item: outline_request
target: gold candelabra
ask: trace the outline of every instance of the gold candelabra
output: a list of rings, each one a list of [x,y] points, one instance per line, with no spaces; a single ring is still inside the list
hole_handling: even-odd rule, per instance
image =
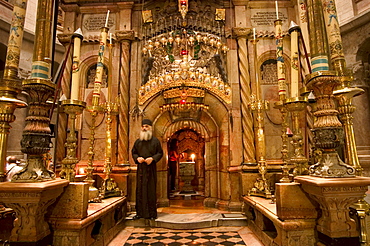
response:
[[[317,164],[309,166],[309,175],[329,178],[340,177],[351,177],[355,176],[356,170],[351,166],[343,162],[338,155],[336,148],[342,144],[344,137],[342,125],[338,118],[338,111],[335,104],[333,92],[340,84],[341,78],[337,76],[335,72],[329,71],[319,71],[321,72],[316,72],[307,77],[307,82],[306,84],[308,88],[313,90],[317,100],[317,109],[314,113],[315,119],[313,132],[315,140],[315,145],[322,150],[322,154]]]
[[[294,176],[308,174],[308,160],[305,156],[303,152],[303,143],[304,145],[302,133],[300,126],[300,116],[301,112],[305,111],[307,104],[307,99],[304,97],[294,97],[286,100],[286,105],[287,109],[292,115],[293,131],[293,135],[291,143],[294,148],[294,155],[290,158],[290,162],[294,164],[293,174]]]
[[[112,92],[112,77],[111,74],[108,78],[108,101],[103,105],[106,115],[106,138],[105,155],[105,159],[104,172],[106,175],[103,182],[102,186],[100,189],[101,194],[104,198],[116,196],[122,196],[124,192],[120,190],[117,185],[113,178],[111,178],[112,166],[112,135],[111,137],[112,129],[112,123],[113,119],[118,113],[119,104],[116,102],[111,102]],[[112,71],[112,58],[113,52],[112,54],[113,46],[111,38],[108,46],[109,50],[109,66]]]
[[[256,72],[256,78],[255,76],[256,84],[256,96],[252,95],[251,102],[249,105],[253,113],[254,119],[255,132],[256,144],[256,158],[258,161],[258,171],[261,176],[255,180],[254,187],[247,193],[250,195],[261,196],[267,198],[271,198],[271,191],[266,177],[267,171],[267,166],[265,158],[266,153],[266,149],[264,129],[264,111],[268,110],[269,106],[269,102],[262,99],[261,88],[259,82],[259,70],[257,67],[257,41],[254,36],[254,40],[252,41],[254,49],[254,64]]]
[[[286,108],[285,101],[285,95],[281,96],[281,100],[275,103],[275,108],[279,109],[281,113],[282,117],[282,125],[281,123],[282,129],[282,133],[281,137],[282,141],[282,146],[281,151],[283,164],[281,168],[282,168],[282,177],[279,181],[279,182],[284,183],[288,183],[290,182],[289,175],[289,170],[290,168],[288,164],[288,136],[287,131],[288,127],[287,118],[288,112]]]
[[[90,112],[91,116],[90,135],[89,140],[90,144],[88,154],[89,157],[88,162],[86,169],[86,174],[87,172],[86,179],[83,181],[89,183],[89,202],[101,202],[101,196],[99,195],[99,191],[94,185],[95,180],[93,178],[93,174],[94,166],[93,168],[94,153],[95,135],[96,121],[96,117],[97,117],[99,113],[103,112],[103,109],[99,106],[94,105],[90,106],[87,106],[86,109]]]
[[[66,179],[73,182],[75,178],[75,166],[78,162],[76,155],[77,143],[77,139],[75,131],[75,124],[76,116],[82,113],[85,107],[86,107],[86,103],[78,100],[69,99],[62,101],[62,107],[64,112],[69,115],[70,123],[70,131],[67,137],[65,145],[67,152],[66,157],[62,161],[62,169],[59,175],[61,178]]]
[[[123,196],[123,191],[120,190],[117,185],[113,178],[111,178],[112,166],[112,139],[111,135],[112,129],[112,118],[118,114],[118,104],[114,102],[107,101],[104,106],[106,114],[106,153],[104,169],[105,177],[102,186],[100,190],[101,193],[104,198],[116,196]]]
[[[365,92],[363,89],[359,88],[344,87],[343,89],[335,90],[333,93],[336,97],[338,101],[338,107],[339,117],[344,126],[345,136],[346,155],[348,164],[354,167],[358,176],[362,176],[362,171],[363,169],[360,164],[358,158],[353,127],[353,117],[352,115],[355,110],[355,106],[352,103],[352,98]]]

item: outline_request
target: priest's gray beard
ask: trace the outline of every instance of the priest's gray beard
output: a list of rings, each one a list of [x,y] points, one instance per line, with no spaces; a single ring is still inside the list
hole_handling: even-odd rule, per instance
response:
[[[150,129],[146,130],[142,130],[140,133],[140,137],[138,138],[142,141],[147,141],[151,139],[152,139],[152,130]]]

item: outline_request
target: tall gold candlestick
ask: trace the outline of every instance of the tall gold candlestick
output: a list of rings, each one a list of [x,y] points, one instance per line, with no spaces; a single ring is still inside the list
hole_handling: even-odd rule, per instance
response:
[[[364,90],[360,88],[346,88],[334,91],[333,93],[338,100],[338,107],[339,117],[344,125],[345,137],[345,153],[348,164],[354,167],[358,176],[362,176],[362,172],[363,168],[361,166],[358,158],[355,140],[353,125],[353,118],[352,114],[355,112],[355,107],[352,103],[353,97],[364,93]]]
[[[282,121],[281,125],[282,129],[281,131],[282,133],[281,137],[282,141],[282,146],[281,151],[283,164],[282,169],[282,177],[279,181],[279,182],[284,183],[288,183],[290,182],[289,175],[289,171],[290,167],[288,165],[288,136],[287,131],[288,127],[287,118],[288,114],[285,103],[285,99],[284,101],[279,101],[275,103],[274,107],[280,110],[282,117]]]
[[[106,115],[106,134],[105,157],[105,162],[104,169],[105,177],[102,186],[100,190],[101,193],[104,198],[123,195],[123,193],[118,187],[114,179],[110,177],[112,170],[112,127],[113,119],[118,113],[118,104],[114,102],[111,102],[112,94],[112,76],[110,72],[108,79],[108,100],[105,104],[104,107]],[[110,33],[110,43],[108,44],[109,52],[109,72],[112,71],[112,58],[113,54],[112,33]]]
[[[104,53],[106,45],[107,35],[109,29],[106,27],[101,28],[100,43],[98,55],[98,59],[95,78],[93,94],[92,102],[92,106],[87,107],[87,109],[91,114],[91,119],[90,132],[91,130],[89,141],[90,139],[90,144],[88,154],[89,155],[88,164],[87,169],[86,167],[87,175],[85,182],[90,183],[89,192],[89,201],[94,202],[101,202],[101,197],[98,190],[94,186],[93,172],[94,168],[93,166],[94,154],[95,134],[96,122],[96,118],[99,113],[103,112],[103,109],[99,105],[101,89],[103,72],[104,72]],[[108,19],[109,12],[108,11],[107,18]]]
[[[81,42],[83,38],[83,36],[80,28],[76,30],[72,37],[74,41],[73,52],[72,75],[71,95],[70,98],[72,100],[78,100],[79,98],[79,92],[80,82],[79,84],[80,78],[79,79],[80,74],[79,67],[80,60]]]
[[[250,105],[249,105],[253,113],[254,119],[256,146],[256,159],[258,162],[258,169],[260,176],[255,182],[253,187],[248,193],[249,195],[262,196],[267,198],[271,198],[271,191],[266,177],[267,171],[267,167],[265,158],[266,154],[266,147],[264,129],[264,111],[268,109],[269,107],[268,101],[262,100],[262,94],[260,86],[259,77],[259,72],[257,60],[257,40],[255,38],[252,42],[254,47],[254,65],[256,72],[255,82],[256,88],[256,97],[252,97]]]
[[[302,131],[300,127],[300,114],[305,111],[307,104],[307,99],[303,97],[295,97],[287,99],[286,104],[287,110],[292,113],[293,133],[292,141],[291,142],[294,148],[294,152],[290,160],[290,162],[294,165],[293,176],[308,174],[308,160],[305,156],[303,151],[303,147],[304,143],[303,140]]]
[[[70,131],[67,138],[65,145],[67,152],[66,157],[62,161],[62,169],[60,173],[60,177],[68,180],[73,182],[75,178],[75,165],[79,162],[76,155],[77,143],[77,139],[75,131],[75,124],[76,116],[82,113],[83,109],[86,107],[86,103],[82,101],[68,99],[63,101],[62,102],[63,111],[69,115],[70,125]]]

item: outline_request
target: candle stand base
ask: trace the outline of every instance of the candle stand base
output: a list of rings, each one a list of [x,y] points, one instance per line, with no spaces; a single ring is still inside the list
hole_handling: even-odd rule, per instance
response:
[[[308,159],[305,157],[303,149],[303,143],[304,145],[302,133],[300,126],[300,114],[305,111],[307,104],[307,99],[304,97],[294,97],[286,99],[286,107],[289,112],[291,112],[293,120],[293,135],[291,143],[294,148],[294,154],[290,159],[290,163],[294,165],[293,174],[294,176],[301,175],[308,175]]]
[[[113,197],[123,196],[123,191],[118,188],[117,184],[112,177],[107,179],[105,179],[100,189],[100,193],[102,197],[106,198]]]
[[[65,113],[69,115],[70,122],[71,128],[66,141],[65,146],[67,150],[67,155],[62,161],[62,169],[59,175],[62,179],[66,179],[72,182],[74,181],[76,173],[75,172],[75,167],[79,160],[76,158],[77,140],[75,129],[75,124],[76,116],[82,113],[84,108],[86,107],[86,103],[82,101],[76,100],[71,100],[69,99],[62,101],[62,106]]]
[[[254,186],[248,193],[249,196],[258,196],[263,197],[268,199],[272,198],[272,194],[265,175],[266,175],[267,171],[267,166],[265,162],[266,161],[260,161],[258,164],[258,169],[261,176],[260,178],[257,178],[254,184]]]

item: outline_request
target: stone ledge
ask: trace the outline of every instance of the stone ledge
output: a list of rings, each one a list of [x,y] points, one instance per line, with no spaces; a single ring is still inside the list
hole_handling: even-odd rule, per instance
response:
[[[98,219],[116,208],[124,203],[126,199],[125,197],[114,197],[110,198],[104,199],[103,198],[102,203],[89,203],[88,210],[88,214],[86,218],[80,219],[70,219],[50,217],[48,221],[52,226],[55,229],[80,230],[94,222]]]
[[[250,228],[264,245],[290,246],[293,245],[315,245],[316,239],[314,229],[316,225],[316,219],[292,219],[284,221],[278,218],[276,204],[272,204],[270,200],[261,197],[245,196],[243,198],[245,206],[245,210],[248,220],[248,225]]]
[[[77,245],[82,246],[86,246],[95,245],[104,246],[108,244],[120,230],[124,221],[126,214],[126,197],[113,197],[102,200],[102,203],[90,203],[88,206],[87,217],[82,219],[49,218],[49,222],[54,232],[53,243],[54,246],[73,246]]]

